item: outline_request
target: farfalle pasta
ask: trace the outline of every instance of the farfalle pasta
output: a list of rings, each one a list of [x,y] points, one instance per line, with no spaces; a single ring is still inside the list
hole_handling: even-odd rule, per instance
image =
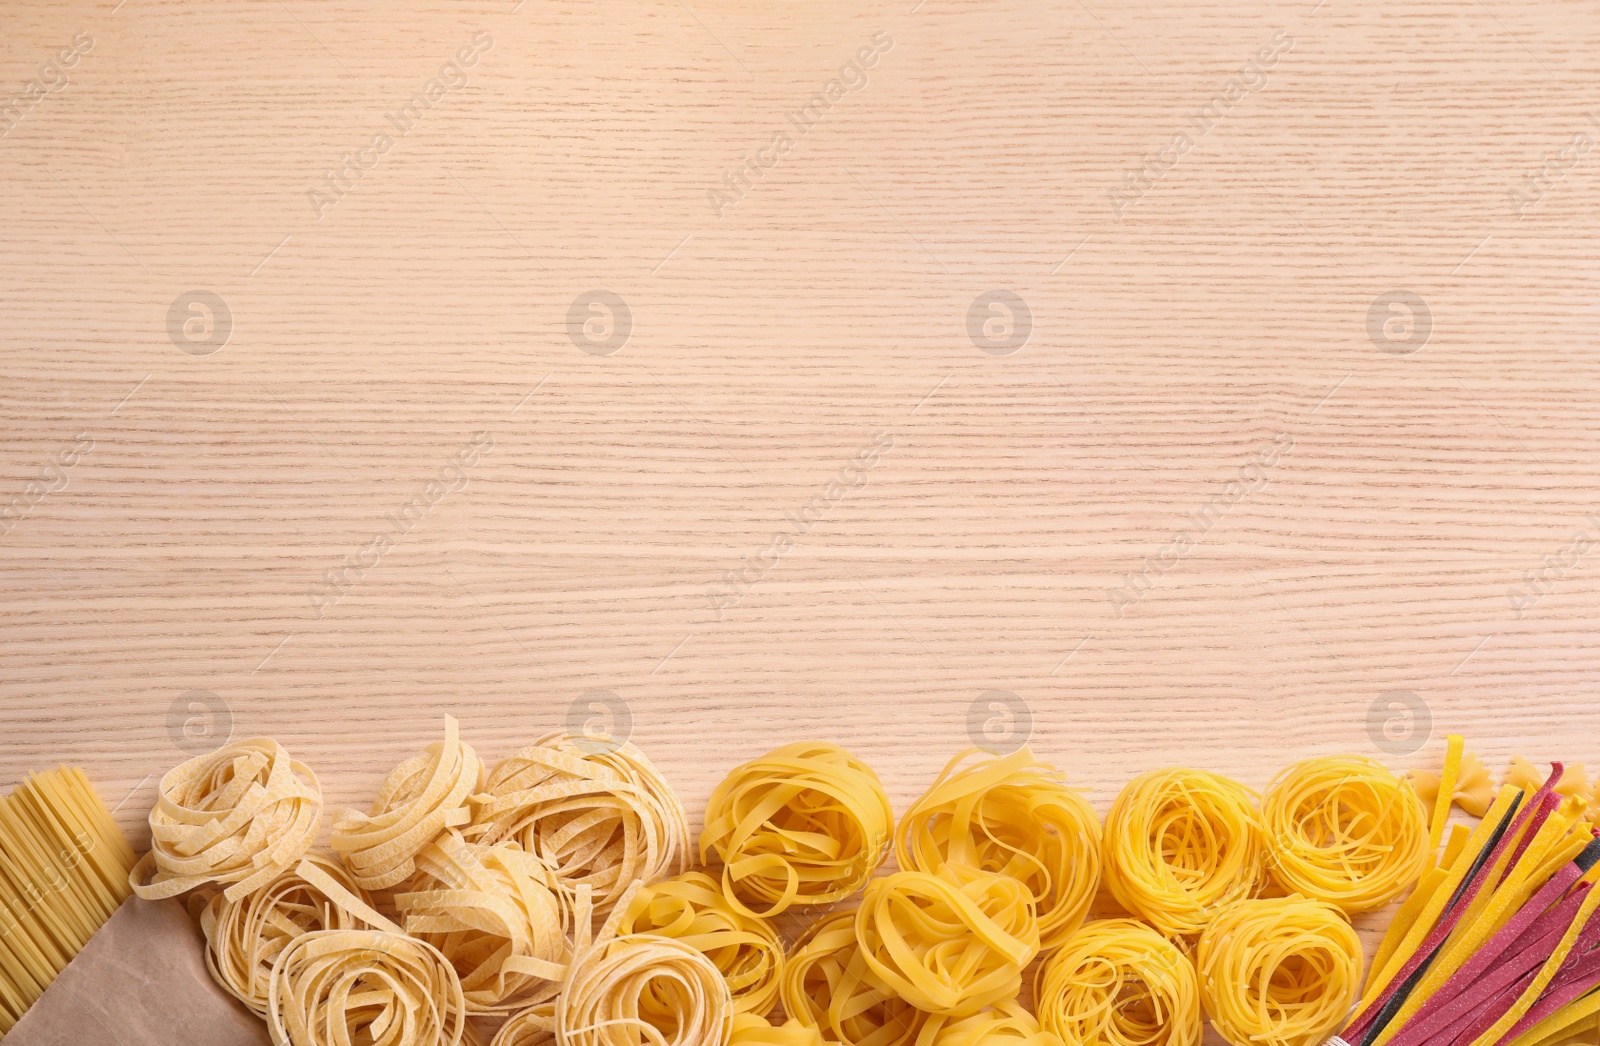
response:
[[[1176,768],[1148,772],[1132,780],[1115,799],[1106,821],[1104,839],[1106,880],[1118,902],[1165,934],[1176,938],[1199,934],[1217,908],[1255,893],[1264,879],[1267,842],[1253,793],[1238,783],[1210,772]]]
[[[1150,927],[1129,918],[1089,922],[1062,945],[1043,966],[1035,991],[1036,1011],[1042,1028],[1070,1046],[1199,1046],[1203,1032],[1197,976],[1192,962],[1177,946]]]
[[[225,884],[224,896],[233,901],[243,898],[295,865],[312,845],[321,822],[322,796],[316,775],[271,738],[257,738],[227,745],[178,765],[161,778],[158,800],[149,815],[152,849],[133,867],[128,883],[140,897],[153,900],[173,897],[208,883]]]
[[[631,743],[620,741],[599,745],[590,736],[553,733],[504,759],[493,769],[482,792],[474,797],[475,815],[466,837],[488,843],[510,840],[549,863],[561,887],[572,895],[581,884],[591,888],[596,913],[607,914],[622,891],[635,882],[651,882],[685,869],[688,856],[688,827],[681,803],[651,762]]]
[[[890,804],[875,773],[846,750],[825,742],[801,742],[781,747],[736,768],[713,790],[698,847],[704,863],[714,854],[722,867],[722,886],[734,906],[747,913],[768,918],[798,904],[812,905],[836,902],[861,888],[886,855],[894,821]]]
[[[451,829],[416,856],[418,875],[393,897],[407,933],[435,946],[459,974],[468,1011],[475,1014],[508,1014],[553,999],[565,974],[572,954],[568,934],[572,911],[554,886],[552,872],[537,858],[509,843],[474,847]]]
[[[1411,785],[1374,760],[1352,755],[1311,758],[1285,769],[1270,785],[1261,804],[1269,843],[1271,875],[1285,890],[1336,905],[1347,914],[1371,911],[1388,903],[1417,881],[1427,865],[1429,839],[1427,814]]]
[[[947,863],[937,875],[905,870],[870,882],[854,918],[856,935],[870,980],[929,1014],[963,1018],[993,1003],[1016,997],[1021,985],[1021,971],[1039,951],[1039,932],[1030,891],[1020,880]]]
[[[848,1046],[907,1046],[915,1041],[929,1017],[901,997],[871,981],[856,938],[854,911],[833,913],[810,926],[786,955],[780,993],[785,1013],[806,1026],[819,1029],[826,1040]]]
[[[729,903],[718,882],[703,872],[693,871],[640,888],[619,920],[618,933],[647,933],[681,940],[707,956],[724,976],[731,992],[736,1013],[768,1014],[776,1003],[783,958],[783,946],[772,923],[740,912]]]
[[[1084,797],[1067,786],[1056,771],[1034,759],[1026,747],[1004,758],[970,748],[951,761],[928,790],[901,819],[895,834],[895,854],[901,867],[933,873],[947,861],[1013,877],[1028,886],[1034,900],[1042,949],[1054,948],[1081,925],[1101,880],[1101,821]],[[976,761],[962,766],[976,754]]]
[[[335,820],[331,843],[362,888],[373,892],[397,886],[415,874],[414,857],[448,828],[466,825],[471,817],[466,799],[480,788],[483,767],[471,746],[460,739],[457,720],[446,715],[444,741],[431,743],[424,753],[401,763],[389,774],[367,815],[348,810]]]

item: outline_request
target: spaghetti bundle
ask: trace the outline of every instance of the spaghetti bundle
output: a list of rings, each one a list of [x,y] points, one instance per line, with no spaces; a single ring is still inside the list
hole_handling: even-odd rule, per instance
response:
[[[969,766],[960,765],[982,749],[967,749],[950,762],[928,790],[902,818],[895,832],[895,853],[901,868],[935,873],[946,861],[1016,878],[1030,889],[1037,915],[1042,949],[1054,948],[1081,925],[1101,879],[1101,824],[1092,807],[1025,747],[1005,758],[985,753]]]
[[[924,1027],[919,1039],[919,1046],[1064,1046],[1055,1034],[1041,1030],[1038,1021],[1014,1000],[1009,1000],[961,1019],[932,1018]]]
[[[322,805],[321,789],[315,774],[270,738],[258,738],[230,744],[180,764],[161,778],[158,800],[148,816],[153,846],[129,874],[132,891],[149,900],[172,897],[208,883],[227,884],[225,896],[232,901],[244,897],[295,865],[312,844],[319,827]]]
[[[566,1046],[729,1046],[734,1009],[726,981],[703,954],[681,941],[644,934],[622,935],[586,951],[576,963],[557,1001],[554,1014],[557,1041]]]
[[[1070,1046],[1199,1046],[1202,1034],[1198,984],[1194,966],[1176,945],[1146,925],[1128,918],[1090,922],[1071,937],[1046,963],[1036,989],[1036,1008],[1041,1026]]]
[[[10,795],[0,800],[0,1038],[12,1027],[128,896],[135,855],[80,769],[64,767],[27,776]]]
[[[646,933],[680,940],[706,955],[727,980],[737,1014],[767,1015],[776,1003],[784,950],[774,927],[767,921],[749,916],[731,907],[716,880],[696,870],[641,888],[633,897],[617,925],[619,934]]]
[[[508,839],[552,866],[558,883],[571,895],[582,884],[592,888],[596,913],[606,914],[622,891],[637,881],[651,882],[685,868],[688,851],[688,830],[684,811],[674,793],[647,757],[628,741],[598,745],[588,736],[554,733],[504,759],[494,768],[482,793],[474,797],[475,817],[465,836],[488,844]]]
[[[1268,788],[1261,807],[1271,849],[1271,868],[1274,879],[1287,891],[1336,905],[1347,914],[1370,911],[1387,904],[1418,879],[1427,864],[1428,817],[1411,786],[1377,762],[1356,755],[1307,759],[1283,771]]]
[[[792,1019],[781,1025],[772,1025],[763,1017],[750,1013],[736,1013],[733,1020],[731,1046],[827,1046],[818,1030]]]
[[[699,849],[703,863],[713,851],[723,866],[722,883],[731,903],[749,915],[773,916],[796,904],[821,904],[839,900],[861,888],[885,856],[893,824],[892,809],[875,772],[842,748],[823,742],[801,742],[781,747],[734,769],[714,790],[707,807]]]
[[[857,941],[854,911],[843,911],[830,915],[810,927],[795,943],[785,960],[780,992],[785,1012],[806,1026],[818,1029],[826,1040],[848,1046],[906,1046],[916,1040],[929,1016],[896,994],[869,981],[867,968]]]
[[[232,900],[221,894],[213,897],[201,914],[201,925],[207,943],[206,960],[213,979],[263,1019],[269,1012],[268,995],[273,967],[278,957],[295,938],[314,931],[354,929],[362,926],[361,920],[340,902],[330,897],[295,869],[288,870],[252,894]],[[311,854],[303,860],[315,866],[355,896],[361,892],[343,867],[327,858]]]
[[[1175,768],[1148,772],[1132,780],[1115,800],[1106,821],[1104,838],[1106,879],[1119,904],[1171,937],[1200,934],[1215,909],[1253,894],[1263,878],[1267,839],[1250,791],[1232,780],[1204,771]]]
[[[466,1008],[460,983],[447,960],[430,945],[407,936],[380,930],[323,930],[303,934],[289,943],[276,962],[269,990],[269,1025],[274,1042],[291,1046],[346,1046],[359,1042],[373,1046],[460,1046],[466,1029]]]
[[[901,871],[869,882],[855,917],[855,931],[870,980],[921,1010],[935,1015],[964,1018],[989,1005],[1016,997],[1021,987],[1021,969],[1039,952],[1038,925],[1028,887],[1015,879],[947,863],[938,875],[915,871]]]
[[[1362,965],[1362,947],[1354,930],[1337,907],[1301,896],[1237,901],[1217,913],[1200,938],[1195,959],[1203,1007],[1218,1031],[1235,1046],[1317,1046],[1339,1025],[1357,996]]]
[[[509,842],[490,847],[471,847],[452,829],[416,856],[419,873],[394,899],[408,933],[435,946],[460,975],[466,1008],[473,1014],[508,1014],[554,998],[571,956],[567,933],[571,911],[555,890],[547,867]]]
[[[446,715],[444,741],[431,743],[424,753],[402,762],[389,774],[367,815],[347,810],[335,820],[331,843],[362,888],[376,892],[405,882],[415,871],[414,857],[447,829],[468,823],[467,797],[479,786],[483,767],[472,748],[459,738],[457,721]]]

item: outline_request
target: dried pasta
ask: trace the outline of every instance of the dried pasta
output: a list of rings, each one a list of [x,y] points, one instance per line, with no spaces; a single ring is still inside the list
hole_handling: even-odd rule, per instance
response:
[[[1357,755],[1310,758],[1286,769],[1270,785],[1261,804],[1269,842],[1271,873],[1284,890],[1336,905],[1348,915],[1382,907],[1416,882],[1428,863],[1429,832],[1427,814],[1411,785],[1377,762]]]
[[[1055,948],[1082,924],[1101,880],[1101,822],[1087,801],[1025,747],[1003,758],[972,747],[951,761],[928,790],[901,819],[895,833],[895,853],[901,868],[934,873],[947,861],[1013,877],[1027,885],[1034,899],[1042,949]],[[961,766],[976,753],[976,762]]]
[[[886,856],[893,825],[892,809],[881,784],[871,769],[840,746],[821,742],[788,744],[736,768],[712,791],[698,848],[703,863],[714,853],[722,866],[722,888],[736,908],[750,915],[773,916],[796,904],[814,905],[837,901],[860,889]]]
[[[394,899],[407,933],[435,946],[460,975],[467,1011],[476,1014],[509,1014],[553,998],[572,958],[568,938],[571,910],[555,886],[553,875],[544,863],[509,842],[487,847],[467,844],[456,830],[449,830],[415,857],[419,873]]]
[[[706,956],[682,941],[645,934],[622,935],[606,941],[602,933],[601,943],[581,954],[555,1005],[556,1040],[564,1046],[729,1046],[733,1018],[732,998],[725,980]]]
[[[493,770],[482,793],[474,797],[475,817],[465,836],[487,843],[510,840],[552,865],[558,883],[571,895],[584,883],[592,889],[596,913],[607,914],[623,890],[636,881],[652,882],[686,868],[689,844],[686,818],[679,800],[648,758],[631,743],[620,741],[597,746],[591,736],[554,733],[504,759]]]
[[[1450,792],[1450,801],[1474,817],[1483,817],[1495,797],[1495,791],[1489,772],[1477,755],[1466,751],[1461,760],[1459,773]],[[1426,770],[1410,769],[1406,775],[1426,808],[1432,811],[1441,786],[1441,775]]]
[[[958,1020],[939,1017],[929,1019],[919,1035],[918,1046],[1063,1046],[1061,1039],[1051,1032],[1043,1031],[1035,1017],[1012,999]]]
[[[898,995],[871,982],[856,939],[855,912],[847,910],[829,915],[811,926],[792,946],[785,960],[780,992],[785,1013],[806,1026],[818,1029],[826,1040],[848,1046],[906,1046],[915,1041],[929,1017]]]
[[[1148,772],[1130,781],[1114,802],[1106,821],[1104,839],[1106,879],[1119,904],[1170,937],[1185,937],[1201,933],[1215,909],[1255,893],[1265,876],[1266,837],[1251,791],[1230,779],[1204,771],[1175,768]]]
[[[817,1029],[791,1019],[780,1025],[770,1024],[766,1018],[747,1012],[734,1014],[731,1046],[826,1046],[826,1042]]]
[[[874,983],[927,1013],[951,1017],[966,1017],[991,1004],[1015,997],[1021,986],[1021,971],[1039,951],[1038,925],[1029,888],[1016,879],[947,863],[937,875],[916,871],[903,871],[870,881],[856,914],[855,931],[868,976]]]
[[[269,1011],[268,997],[273,967],[279,955],[294,939],[308,932],[362,928],[363,924],[355,914],[305,878],[298,868],[287,870],[260,889],[244,897],[231,900],[221,893],[212,898],[201,914],[201,925],[207,943],[206,960],[213,980],[264,1019]],[[304,858],[355,896],[361,893],[347,871],[336,862],[316,854]]]
[[[471,746],[460,740],[457,720],[446,715],[444,741],[431,743],[424,753],[402,762],[389,774],[367,815],[348,810],[334,820],[331,844],[364,890],[376,891],[394,887],[411,877],[415,871],[414,857],[448,828],[465,825],[471,817],[466,800],[480,785],[483,767]]]
[[[554,1004],[550,1003],[528,1008],[513,1016],[502,1025],[491,1042],[490,1046],[553,1046],[556,1042],[554,1027]]]
[[[226,884],[224,895],[230,900],[241,899],[294,866],[313,843],[321,821],[322,795],[316,775],[271,738],[258,738],[229,744],[176,766],[161,778],[158,800],[148,815],[153,847],[130,872],[130,887],[144,899],[165,899],[209,883]]]
[[[718,882],[704,872],[692,871],[642,888],[634,895],[619,924],[619,933],[648,933],[682,940],[707,956],[727,980],[736,1013],[766,1016],[776,1003],[784,949],[772,923],[738,912],[727,900]]]
[[[1360,985],[1363,951],[1358,937],[1343,913],[1333,905],[1301,896],[1238,901],[1217,913],[1198,942],[1195,959],[1204,1010],[1220,1034],[1237,1046],[1319,1046],[1341,1024],[1355,1001]]]
[[[1091,921],[1066,941],[1044,964],[1034,995],[1040,1026],[1070,1046],[1200,1046],[1202,1032],[1198,983],[1193,963],[1177,946],[1150,927],[1131,918]]]
[[[3,1038],[131,892],[128,878],[136,857],[81,769],[64,767],[27,776],[10,795],[0,800],[0,1034]]]
[[[460,983],[448,961],[434,947],[411,937],[381,930],[323,930],[302,934],[288,943],[275,964],[268,995],[269,1026],[274,1042],[298,1046],[350,1046],[353,1042],[378,1046],[459,1046],[466,1031],[466,1007]]]

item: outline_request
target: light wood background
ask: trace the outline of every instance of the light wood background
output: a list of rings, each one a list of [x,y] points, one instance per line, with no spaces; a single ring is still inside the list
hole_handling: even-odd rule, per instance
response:
[[[712,0],[464,3],[9,0],[0,37],[0,100],[85,32],[94,43],[0,142],[0,506],[14,506],[0,541],[0,782],[60,760],[85,764],[136,839],[160,770],[230,736],[274,735],[320,772],[331,806],[366,804],[386,769],[438,736],[447,710],[488,760],[589,713],[590,691],[609,691],[697,819],[713,783],[739,760],[812,735],[846,743],[876,767],[901,810],[988,715],[988,691],[1012,693],[1031,720],[1031,744],[1105,806],[1131,774],[1175,762],[1217,769],[1259,787],[1296,756],[1348,750],[1436,766],[1446,732],[1459,731],[1498,768],[1513,753],[1594,761],[1600,734],[1600,547],[1572,541],[1599,506],[1600,150],[1559,155],[1600,119],[1600,17],[1582,0],[1340,0],[1197,4],[1189,0],[736,4]],[[307,193],[481,30],[493,40],[478,62],[320,218]],[[1291,42],[1271,71],[1119,218],[1109,194],[1281,30]],[[307,593],[420,493],[476,431],[494,445],[424,517],[320,615]],[[1121,615],[1110,596],[1279,437],[1293,446]],[[893,445],[719,616],[707,592],[770,543],[874,439]],[[566,326],[573,299],[598,288],[629,303],[632,336],[609,356],[579,351]],[[182,351],[167,328],[173,300],[197,288],[222,297],[233,315],[229,340],[210,355]],[[1019,351],[990,355],[968,338],[968,306],[995,289],[1026,300],[1033,330]],[[1396,289],[1428,303],[1432,335],[1411,354],[1383,352],[1367,331],[1369,306]],[[874,40],[892,40],[859,86],[803,134],[786,120]],[[719,217],[707,191],[784,130],[794,147]],[[1520,216],[1512,195],[1549,155],[1568,165]],[[59,488],[30,505],[29,482],[88,440]],[[1519,611],[1508,593],[1548,562],[1546,593]]]

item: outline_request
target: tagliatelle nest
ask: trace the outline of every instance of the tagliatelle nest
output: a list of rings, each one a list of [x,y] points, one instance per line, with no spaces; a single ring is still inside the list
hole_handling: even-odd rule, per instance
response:
[[[316,775],[271,738],[258,738],[230,744],[176,766],[161,778],[158,800],[149,815],[152,848],[135,866],[129,876],[130,887],[142,898],[155,900],[173,897],[208,883],[227,884],[223,895],[232,902],[243,898],[291,868],[312,845],[320,824],[322,796]]]
[[[509,840],[546,861],[559,884],[572,895],[581,885],[592,889],[596,914],[606,914],[624,889],[636,882],[652,882],[685,868],[688,852],[688,831],[685,813],[675,794],[650,761],[632,743],[555,732],[509,756],[493,769],[482,792],[474,797],[475,817],[463,835],[486,844]]]
[[[539,859],[506,842],[492,847],[469,845],[452,829],[415,857],[420,874],[393,898],[408,933],[437,947],[459,974],[469,1013],[508,1014],[554,998],[572,955],[568,935],[572,912],[554,886],[553,875]]]
[[[468,796],[477,790],[482,776],[482,765],[471,746],[460,740],[457,721],[447,714],[445,740],[429,745],[424,753],[403,762],[389,774],[367,815],[348,810],[335,820],[331,844],[362,887],[373,892],[398,885],[415,874],[414,857],[448,828],[464,825],[469,821]]]
[[[552,1046],[556,1042],[553,1004],[545,1004],[540,1006],[532,1007],[515,1015],[503,1024],[491,1042],[490,1046]]]
[[[919,1037],[919,1046],[1063,1046],[1062,1040],[1053,1033],[1042,1030],[1038,1021],[1015,1000],[1007,1000],[959,1020],[936,1018],[930,1020]]]
[[[738,1013],[734,1015],[731,1046],[826,1046],[826,1042],[818,1030],[791,1019],[781,1025],[772,1025],[766,1018],[750,1013]]]
[[[565,1046],[729,1046],[734,1011],[727,983],[707,957],[681,941],[644,934],[633,934],[613,938],[585,952],[576,964],[555,1005],[556,1040]]]
[[[1192,962],[1178,947],[1146,924],[1131,919],[1091,921],[1066,941],[1042,967],[1035,992],[1035,1007],[1041,1027],[1071,1046],[1199,1046],[1203,1033],[1197,976]]]
[[[857,941],[854,911],[842,911],[821,919],[802,935],[786,956],[780,992],[785,1012],[804,1025],[819,1029],[826,1040],[849,1046],[910,1046],[929,1019],[929,1015],[869,979],[869,972]]]

